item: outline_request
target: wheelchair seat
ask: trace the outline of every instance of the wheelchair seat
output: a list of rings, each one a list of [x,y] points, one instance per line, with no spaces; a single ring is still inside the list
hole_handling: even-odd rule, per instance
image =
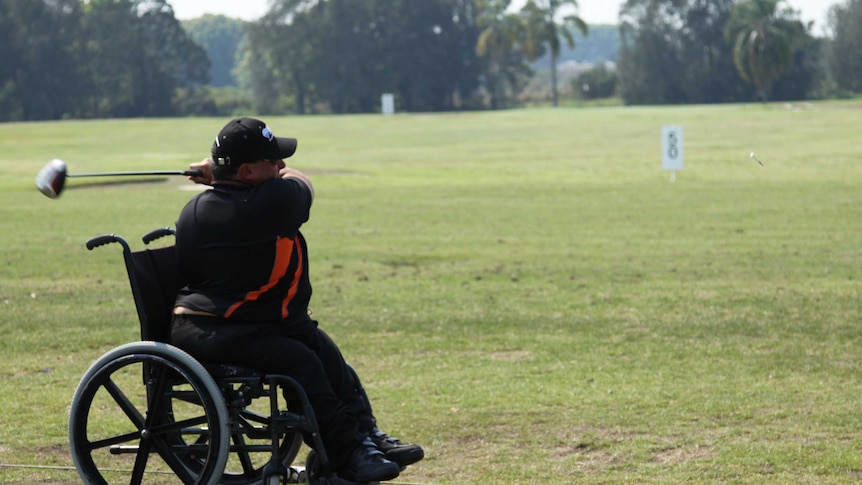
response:
[[[174,245],[132,252],[124,238],[111,234],[90,239],[86,245],[89,250],[112,243],[121,245],[140,326],[141,341],[119,346],[105,354],[92,364],[77,387],[70,410],[69,437],[74,464],[85,483],[107,483],[118,474],[126,473],[132,478],[120,480],[131,484],[158,483],[166,473],[174,474],[184,484],[275,485],[282,483],[350,484],[332,473],[319,433],[315,416],[302,387],[289,376],[263,374],[249,368],[220,363],[202,363],[170,343],[170,326],[175,298],[184,283],[180,274]],[[169,228],[162,228],[143,236],[144,244],[175,233]],[[311,446],[303,467],[293,465],[305,438]],[[290,405],[283,400],[286,393],[292,397]]]

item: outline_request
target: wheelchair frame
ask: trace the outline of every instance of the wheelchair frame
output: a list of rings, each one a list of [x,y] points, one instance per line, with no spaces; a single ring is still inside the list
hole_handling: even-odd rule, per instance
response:
[[[88,484],[127,482],[133,485],[156,483],[176,483],[176,478],[186,485],[277,485],[281,483],[352,484],[332,473],[319,433],[315,416],[304,391],[297,381],[288,376],[259,374],[250,369],[229,365],[204,365],[182,350],[169,344],[169,331],[174,299],[181,285],[174,246],[133,252],[122,237],[110,233],[90,239],[85,245],[89,250],[113,243],[120,243],[141,329],[141,341],[121,345],[104,354],[89,367],[77,387],[71,404],[69,420],[69,442],[74,464],[84,482]],[[175,234],[172,228],[161,228],[143,236],[145,246],[157,239]],[[310,445],[304,467],[292,466],[304,440]],[[268,400],[267,411],[259,410],[261,397]],[[280,400],[279,393],[291,396],[290,404]]]

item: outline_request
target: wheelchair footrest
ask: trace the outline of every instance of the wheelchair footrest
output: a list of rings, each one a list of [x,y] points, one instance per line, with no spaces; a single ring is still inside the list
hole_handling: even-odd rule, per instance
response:
[[[313,426],[311,422],[303,415],[287,411],[282,411],[279,415],[271,418],[271,426],[280,428],[282,432],[286,429],[299,429],[305,431],[311,430]]]

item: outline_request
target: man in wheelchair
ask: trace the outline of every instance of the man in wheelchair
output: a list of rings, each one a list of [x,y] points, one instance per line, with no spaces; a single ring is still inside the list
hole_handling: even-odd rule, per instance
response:
[[[295,154],[297,139],[276,137],[261,120],[240,117],[227,123],[218,135],[211,149],[212,158],[190,165],[203,175],[190,177],[194,182],[212,186],[188,202],[181,212],[176,225],[176,246],[181,273],[189,285],[181,290],[176,301],[171,332],[171,342],[201,361],[250,367],[260,372],[289,375],[301,383],[315,412],[324,445],[337,475],[360,483],[395,479],[403,468],[424,458],[421,446],[403,443],[379,430],[371,410],[361,392],[361,386],[333,341],[309,315],[308,306],[312,291],[309,279],[307,245],[299,229],[308,219],[314,193],[310,180],[303,173],[285,166],[284,159]]]

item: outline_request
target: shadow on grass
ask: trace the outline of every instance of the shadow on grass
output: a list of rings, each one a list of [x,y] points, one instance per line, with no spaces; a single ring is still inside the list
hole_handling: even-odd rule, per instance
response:
[[[109,180],[81,183],[67,184],[64,190],[73,189],[107,187],[144,184],[155,184],[167,182],[168,177],[155,177],[153,178],[139,178],[132,180]]]

